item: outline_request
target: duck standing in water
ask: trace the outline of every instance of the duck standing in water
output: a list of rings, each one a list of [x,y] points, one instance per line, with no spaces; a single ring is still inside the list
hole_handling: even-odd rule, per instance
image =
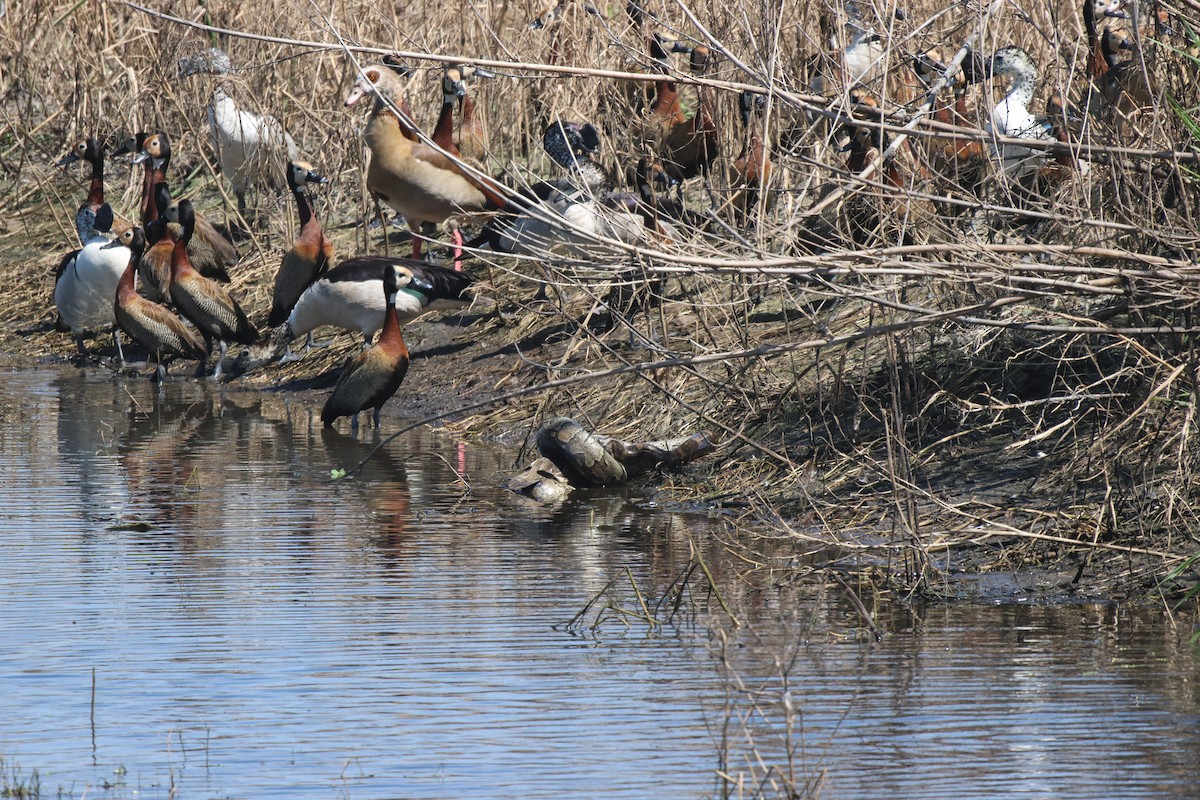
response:
[[[386,301],[382,332],[377,342],[370,348],[360,353],[346,365],[321,413],[323,427],[331,427],[338,417],[350,416],[353,431],[358,429],[358,413],[369,408],[374,408],[373,419],[377,429],[380,423],[380,409],[396,392],[406,375],[410,361],[409,352],[402,335],[396,308],[397,296],[400,291],[414,282],[414,272],[402,265],[392,265],[384,274],[383,285]]]

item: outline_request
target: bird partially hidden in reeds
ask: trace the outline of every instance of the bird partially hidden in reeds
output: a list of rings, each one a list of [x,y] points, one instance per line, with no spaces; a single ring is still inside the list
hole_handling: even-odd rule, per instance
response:
[[[323,427],[331,427],[338,418],[350,415],[352,429],[357,430],[359,412],[374,408],[373,418],[375,427],[379,428],[381,407],[396,393],[409,368],[409,352],[402,336],[396,305],[399,292],[407,286],[414,285],[419,289],[433,290],[431,286],[423,286],[408,267],[393,263],[384,275],[383,288],[386,299],[382,333],[372,347],[356,355],[345,367],[321,412]]]
[[[249,187],[258,181],[277,186],[277,179],[271,170],[286,157],[291,162],[299,159],[299,151],[293,139],[274,116],[259,113],[240,107],[230,94],[229,75],[234,71],[229,56],[218,48],[210,48],[178,59],[178,74],[181,80],[199,73],[208,73],[218,77],[208,109],[208,122],[223,174],[232,185],[237,201],[239,214],[245,217],[246,211],[245,195]]]

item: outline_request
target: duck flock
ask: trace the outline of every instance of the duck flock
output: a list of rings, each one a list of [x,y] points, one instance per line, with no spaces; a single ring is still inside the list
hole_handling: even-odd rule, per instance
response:
[[[105,152],[95,137],[77,143],[59,164],[83,161],[92,167],[89,191],[75,218],[81,245],[58,264],[54,295],[61,330],[72,332],[82,355],[89,332],[112,331],[116,358],[126,367],[121,332],[145,348],[161,381],[173,360],[200,362],[196,373],[220,381],[229,345],[268,342],[272,360],[300,360],[291,343],[304,336],[306,354],[319,327],[330,326],[362,334],[365,348],[347,364],[321,414],[324,424],[373,408],[375,416],[400,385],[410,364],[401,326],[432,308],[462,306],[472,300],[469,259],[487,251],[535,260],[597,260],[597,246],[614,242],[655,247],[682,237],[689,230],[737,232],[773,206],[780,175],[778,155],[789,146],[787,129],[772,137],[764,121],[768,103],[761,92],[743,91],[737,97],[743,144],[736,158],[723,155],[714,88],[703,80],[721,53],[668,36],[655,18],[633,2],[625,9],[662,77],[621,85],[620,94],[635,116],[633,162],[616,172],[598,158],[612,125],[542,115],[542,148],[564,174],[513,189],[511,180],[485,172],[489,132],[467,88],[467,79],[493,77],[488,71],[459,63],[444,69],[438,119],[428,137],[415,122],[408,92],[409,66],[392,57],[360,65],[343,106],[371,105],[362,136],[367,149],[366,186],[381,223],[387,206],[413,231],[410,254],[358,255],[339,261],[314,212],[307,188],[327,182],[276,118],[241,108],[220,81],[212,95],[207,119],[221,168],[244,218],[247,192],[283,161],[300,231],[280,260],[267,319],[251,321],[227,285],[239,259],[238,249],[187,200],[173,200],[170,187],[171,131],[155,130],[133,134],[111,156],[129,155],[144,172],[138,218],[125,222],[105,200]],[[950,62],[933,50],[886,69],[888,21],[861,0],[843,0],[834,70],[819,70],[805,88],[817,95],[847,91],[859,116],[803,119],[796,126],[827,126],[848,171],[900,189],[912,184],[904,168],[926,171],[969,192],[987,179],[1001,183],[1011,197],[1035,198],[1090,167],[1076,152],[1081,118],[1130,119],[1154,100],[1142,49],[1172,35],[1169,14],[1142,15],[1133,0],[1085,0],[1080,13],[1089,40],[1085,84],[1074,105],[1055,92],[1044,114],[1030,107],[1039,86],[1039,68],[1024,49],[1007,45],[985,55],[963,48]],[[987,136],[934,135],[897,147],[871,110],[881,106],[870,86],[879,72],[906,85],[914,100],[930,99],[930,116],[947,131],[972,127],[966,99],[970,85],[1004,80],[1007,92],[989,111]],[[821,253],[845,223],[843,218],[813,214],[795,238],[798,253]],[[226,75],[234,69],[227,54],[215,47],[178,59],[178,76]],[[865,245],[879,223],[879,212],[860,205],[839,206],[854,242]],[[433,264],[423,243],[440,235],[440,225],[449,230],[450,264]],[[683,184],[701,178],[713,206],[705,211],[685,205]],[[712,194],[709,178],[720,165],[736,190],[723,204]],[[681,103],[683,72],[698,80],[693,103]],[[532,31],[553,25],[562,3],[528,25]],[[625,174],[631,190],[620,190],[615,174]],[[460,224],[476,232],[466,241]],[[1026,237],[1040,235],[1032,223]]]

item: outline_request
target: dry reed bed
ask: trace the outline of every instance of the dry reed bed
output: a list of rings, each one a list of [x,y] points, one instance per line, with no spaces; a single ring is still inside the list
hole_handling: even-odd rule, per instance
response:
[[[812,95],[812,79],[829,72],[821,26],[834,4],[657,3],[661,30],[724,52],[706,77],[717,97],[722,152],[705,190],[696,180],[687,189],[688,206],[716,222],[637,252],[615,248],[603,264],[534,263],[482,257],[471,266],[507,312],[507,323],[483,319],[458,334],[461,364],[428,379],[431,391],[478,400],[559,380],[563,385],[490,406],[456,423],[479,434],[527,433],[544,414],[572,413],[615,435],[648,438],[704,427],[726,442],[719,455],[673,487],[681,497],[722,502],[800,542],[894,544],[901,555],[892,576],[919,584],[965,545],[1006,546],[974,566],[1055,563],[1078,544],[1141,587],[1197,550],[1196,366],[1193,359],[1197,188],[1197,62],[1188,52],[1200,14],[1191,0],[1177,0],[1171,44],[1144,47],[1156,101],[1123,121],[1092,118],[1075,145],[1089,172],[1069,172],[1035,204],[1006,188],[990,166],[974,189],[922,170],[936,127],[912,119],[921,102],[907,66],[912,54],[937,46],[947,60],[969,39],[983,52],[1020,44],[1042,68],[1035,111],[1053,90],[1079,100],[1087,48],[1077,2],[942,4],[920,0],[887,21],[890,75],[872,86],[893,137],[906,128],[912,136],[896,150],[905,185],[851,176],[828,116],[855,112],[849,88],[833,82],[825,98]],[[136,129],[163,127],[175,137],[175,185],[215,216],[233,214],[227,187],[214,171],[205,119],[209,82],[174,78],[178,56],[215,41],[242,67],[233,88],[240,104],[278,115],[320,171],[334,180],[317,205],[342,254],[379,247],[379,235],[358,223],[369,214],[363,182],[362,116],[340,107],[353,73],[342,45],[406,52],[418,70],[409,91],[420,124],[431,130],[442,64],[418,54],[503,62],[498,79],[472,82],[492,135],[488,170],[513,184],[554,175],[537,142],[548,117],[601,121],[608,163],[625,168],[638,152],[635,120],[620,118],[621,83],[593,71],[656,72],[621,3],[602,8],[603,20],[572,1],[541,31],[526,26],[547,8],[531,2],[409,5],[209,2],[181,12],[167,2],[148,5],[197,24],[180,24],[116,0],[76,4],[29,0],[0,16],[4,253],[29,244],[39,255],[3,265],[10,350],[70,352],[68,337],[10,334],[49,320],[52,265],[72,241],[71,221],[83,181],[50,168],[72,140],[92,133],[114,143]],[[729,206],[738,189],[728,165],[746,144],[737,117],[737,85],[768,91],[766,128],[776,162],[774,207],[741,225]],[[236,286],[260,318],[265,315],[274,267],[295,226],[290,205],[268,190],[252,196],[256,212]],[[133,215],[140,178],[114,162],[108,172],[117,209]],[[287,381],[331,370],[345,349],[256,380]],[[969,116],[984,125],[1004,81],[969,92]],[[831,243],[820,255],[805,243],[814,227]],[[1163,201],[1171,174],[1179,174],[1177,197]],[[550,284],[549,302],[531,301],[541,283]],[[694,87],[683,90],[689,110],[697,103]],[[213,28],[275,39],[213,33]]]

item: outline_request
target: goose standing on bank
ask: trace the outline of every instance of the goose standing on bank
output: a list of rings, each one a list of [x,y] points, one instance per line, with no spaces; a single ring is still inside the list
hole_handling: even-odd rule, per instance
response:
[[[233,70],[229,56],[219,48],[210,48],[178,60],[178,74],[181,79],[200,73],[207,73],[218,77],[208,109],[208,120],[221,166],[222,173],[231,184],[237,201],[239,214],[246,216],[245,194],[250,184],[262,182],[278,184],[271,176],[272,165],[282,163],[285,147],[287,161],[299,160],[299,152],[294,141],[275,117],[240,108],[229,93],[229,75]]]
[[[504,207],[506,201],[499,186],[490,181],[469,176],[443,154],[420,141],[413,141],[410,120],[401,120],[392,109],[402,108],[405,94],[400,76],[386,64],[365,66],[343,104],[350,108],[365,96],[374,95],[375,101],[363,136],[370,153],[366,182],[371,194],[403,216],[413,232],[412,259],[421,257],[421,227],[423,223],[440,224],[453,217],[473,214]]]
[[[221,285],[203,276],[192,267],[186,247],[193,235],[195,222],[194,210],[189,200],[181,200],[177,207],[179,223],[182,227],[182,236],[173,246],[170,297],[182,315],[195,325],[205,340],[207,352],[211,354],[214,340],[219,343],[220,350],[211,379],[215,381],[220,380],[223,359],[230,341],[246,344],[255,343],[258,334],[239,305]]]
[[[145,250],[146,240],[141,228],[135,227],[127,230],[111,243],[104,246],[105,249],[123,247],[129,252],[129,260],[117,286],[114,304],[114,312],[117,323],[129,336],[144,346],[154,356],[156,365],[155,378],[161,382],[166,376],[165,356],[196,360],[203,360],[206,354],[204,342],[198,334],[164,306],[140,296],[136,291],[135,278],[139,262]]]
[[[402,267],[414,276],[412,282],[403,287],[397,298],[397,311],[403,325],[427,311],[462,308],[473,299],[469,291],[475,279],[464,272],[402,257],[376,256],[359,256],[344,261],[326,273],[303,292],[283,327],[276,330],[276,338],[288,342],[301,335],[307,335],[320,326],[327,325],[361,333],[367,346],[382,325],[385,306],[383,283],[386,273],[394,266]],[[281,362],[297,360],[301,357],[289,353]]]
[[[350,416],[352,430],[358,430],[358,413],[373,407],[375,428],[379,428],[381,407],[393,396],[403,381],[409,366],[409,353],[403,338],[397,312],[397,297],[403,288],[415,285],[417,289],[424,289],[419,278],[407,267],[392,263],[384,272],[382,283],[386,304],[382,322],[383,330],[377,342],[370,348],[360,353],[347,364],[322,410],[321,417],[324,427],[331,427],[338,417]]]
[[[129,260],[129,250],[124,248],[106,248],[110,241],[103,233],[111,228],[113,217],[110,206],[106,202],[95,212],[87,203],[79,209],[76,216],[76,227],[83,247],[67,255],[60,263],[54,294],[55,304],[62,320],[74,335],[78,352],[81,356],[85,355],[83,340],[87,331],[105,328],[111,329],[117,353],[123,364],[124,357],[113,311],[113,299],[119,280]]]
[[[286,322],[297,302],[305,290],[325,274],[333,260],[334,252],[332,243],[321,227],[305,189],[306,185],[328,183],[328,179],[320,175],[306,162],[288,163],[288,184],[296,203],[300,226],[299,235],[289,251],[283,257],[275,278],[272,305],[268,319],[268,326],[274,328]],[[306,344],[306,350],[312,347],[312,335],[310,330]],[[287,355],[291,355],[290,342]]]

